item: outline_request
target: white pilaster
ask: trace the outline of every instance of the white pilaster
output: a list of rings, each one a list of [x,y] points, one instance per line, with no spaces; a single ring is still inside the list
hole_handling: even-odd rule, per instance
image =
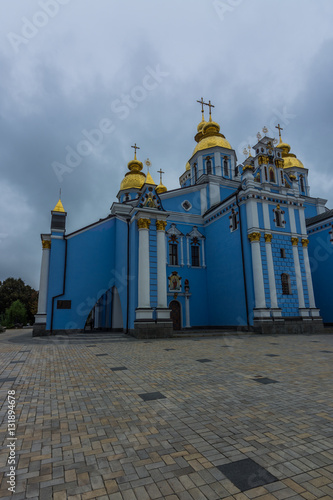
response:
[[[210,205],[211,207],[216,204],[220,202],[220,186],[217,184],[213,183],[209,183],[209,187]]]
[[[215,152],[214,154],[215,168],[215,175],[220,176],[222,175],[221,166],[221,156],[219,152]]]
[[[200,191],[200,198],[201,210],[201,214],[204,214],[207,210],[207,192],[206,185],[204,185],[204,186]]]
[[[206,268],[205,255],[205,241],[202,237],[201,241],[202,251],[202,267]]]
[[[303,288],[302,281],[301,271],[299,259],[298,248],[298,238],[294,237],[292,237],[292,247],[294,263],[296,279],[296,283],[298,296],[299,306],[300,309],[304,309],[305,307]]]
[[[303,253],[305,269],[307,285],[308,290],[309,302],[309,307],[314,309],[316,308],[313,287],[312,278],[309,260],[308,253],[308,249],[307,247],[308,243],[308,239],[302,239]]]
[[[263,209],[263,213],[264,223],[265,230],[270,230],[271,228],[270,224],[269,209],[269,204],[264,202],[262,204]]]
[[[190,267],[190,251],[189,246],[190,248],[190,242],[189,237],[186,238],[187,248],[187,266]]]
[[[289,205],[288,210],[289,215],[290,227],[291,233],[296,233],[296,226],[295,217],[294,208],[290,206]]]
[[[181,252],[180,258],[181,266],[184,266],[184,259],[183,242],[183,236],[181,236],[180,239],[180,254]]]
[[[150,280],[149,257],[149,229],[150,219],[138,219],[139,241],[139,258],[138,281],[138,308],[150,308]]]
[[[302,235],[306,235],[307,233],[306,229],[305,214],[304,208],[300,207],[299,208],[299,214],[301,230]]]
[[[246,206],[247,220],[248,229],[250,230],[254,228],[257,229],[259,226],[258,212],[256,199],[250,198],[251,199],[247,200]]]
[[[48,282],[49,276],[49,269],[50,255],[51,241],[47,240],[43,240],[42,243],[43,248],[42,252],[42,256],[40,276],[39,294],[38,303],[38,310],[35,319],[35,323],[46,323],[47,301]]]
[[[253,273],[254,286],[255,298],[255,309],[262,309],[266,308],[264,285],[262,265],[260,246],[260,232],[254,232],[248,235],[251,242],[252,263]]]

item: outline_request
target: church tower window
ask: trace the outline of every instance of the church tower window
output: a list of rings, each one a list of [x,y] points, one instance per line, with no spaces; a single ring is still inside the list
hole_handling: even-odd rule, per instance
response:
[[[265,165],[264,169],[265,177],[265,181],[268,181],[268,177],[267,168]]]
[[[230,230],[231,232],[237,230],[238,226],[238,217],[237,219],[238,213],[233,209],[232,208],[232,212],[230,216],[229,215],[230,223]]]
[[[291,287],[290,278],[289,274],[285,273],[282,273],[281,276],[282,294],[285,295],[291,295]]]
[[[276,183],[275,174],[273,167],[271,167],[269,168],[269,172],[270,182]]]
[[[227,177],[229,176],[229,172],[228,159],[225,157],[223,161],[223,168],[224,176]]]
[[[209,155],[206,160],[206,173],[208,174],[212,174],[212,165],[211,158]]]
[[[285,222],[286,223],[283,217],[283,214],[286,213],[282,210],[281,209],[279,203],[274,210],[273,208],[274,216],[276,217],[274,218],[275,226],[278,227],[284,227]]]
[[[178,265],[178,244],[173,242],[174,243],[169,243],[169,265]]]
[[[193,165],[194,179],[195,184],[197,181],[197,163],[194,163]]]
[[[199,267],[200,265],[199,249],[199,245],[197,244],[192,244],[191,247],[191,253],[192,267]]]
[[[300,175],[300,183],[301,191],[304,192],[305,192],[305,186],[304,179],[303,175]]]

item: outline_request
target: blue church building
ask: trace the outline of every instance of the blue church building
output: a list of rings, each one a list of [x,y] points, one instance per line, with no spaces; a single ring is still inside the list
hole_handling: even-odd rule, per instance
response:
[[[278,125],[279,141],[267,135],[267,128],[257,135],[258,143],[249,148],[244,163],[238,164],[235,151],[212,118],[209,101],[209,120],[205,120],[202,98],[202,117],[195,136],[196,145],[180,178],[180,188],[168,191],[162,182],[162,170],[158,186],[149,171],[145,175],[142,162],[137,159],[137,146],[116,198],[107,217],[70,234],[66,233],[66,213],[60,199],[51,214],[51,232],[42,236],[42,257],[38,309],[33,335],[105,330],[123,331],[138,337],[172,336],[173,330],[209,328],[225,328],[267,333],[309,333],[321,331],[324,323],[333,323],[331,296],[333,278],[332,243],[333,211],[325,207],[326,200],[311,197],[307,170],[281,137],[281,129]]]

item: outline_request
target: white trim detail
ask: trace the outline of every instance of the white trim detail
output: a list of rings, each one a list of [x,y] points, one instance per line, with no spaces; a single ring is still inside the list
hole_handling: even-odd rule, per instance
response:
[[[298,245],[293,245],[292,247],[294,262],[295,271],[296,279],[296,283],[298,296],[299,308],[304,310],[305,306],[303,289],[301,272],[299,258],[298,249]]]
[[[142,228],[138,229],[139,235],[139,256],[138,279],[138,308],[150,308],[150,282],[149,241],[149,229]]]
[[[255,308],[260,309],[266,308],[264,285],[262,265],[260,246],[260,242],[253,240],[251,243],[252,263],[253,273],[254,286],[255,298]]]

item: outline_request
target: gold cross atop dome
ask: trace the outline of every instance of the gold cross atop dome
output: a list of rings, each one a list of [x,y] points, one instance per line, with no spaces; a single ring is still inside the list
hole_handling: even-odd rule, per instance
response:
[[[277,127],[276,125],[275,128],[277,128],[279,130],[279,134],[280,142],[282,142],[281,135],[281,130],[283,130],[283,129],[280,125],[279,123]]]
[[[208,103],[204,103],[205,106],[206,104],[209,108],[209,121],[212,121],[211,114],[211,108],[216,106],[212,105],[210,99]]]
[[[136,154],[136,150],[141,148],[137,146],[135,142],[134,146],[130,146],[135,149],[134,159],[136,160],[137,159]]]
[[[160,182],[162,185],[162,174],[166,173],[160,169],[160,170],[156,172],[160,174]]]

